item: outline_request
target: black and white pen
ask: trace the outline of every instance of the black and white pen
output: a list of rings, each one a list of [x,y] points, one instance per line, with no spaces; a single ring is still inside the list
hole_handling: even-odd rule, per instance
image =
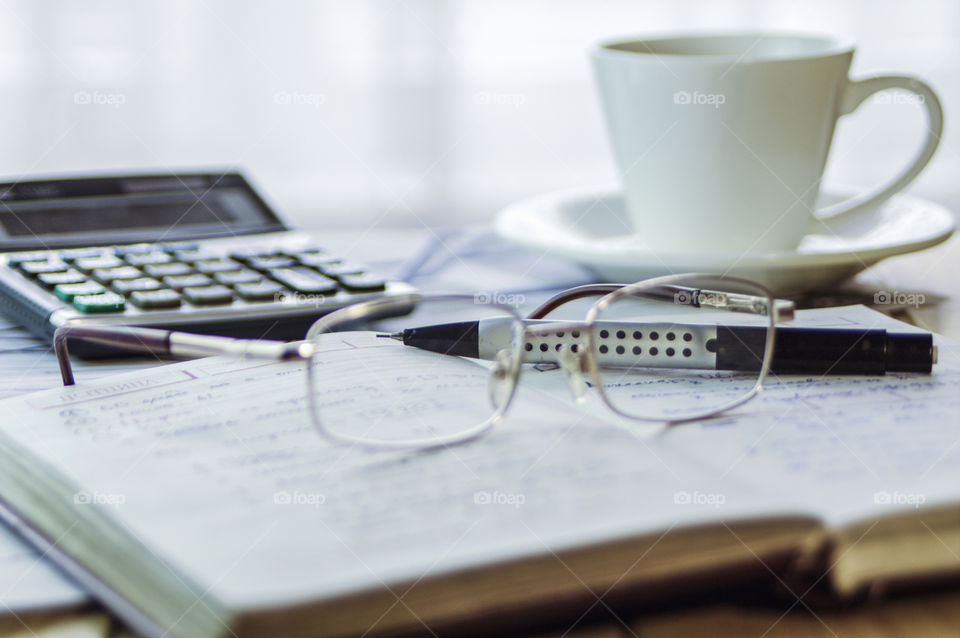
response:
[[[766,327],[618,321],[602,321],[594,324],[594,353],[599,365],[640,365],[649,367],[727,370],[755,370],[759,368],[766,340]],[[891,332],[881,329],[851,329],[776,327],[771,371],[778,374],[839,374],[882,375],[888,372],[930,373],[938,352],[929,333]],[[483,320],[422,326],[380,336],[396,339],[406,345],[430,351],[472,358],[491,359],[511,342],[513,324],[510,318],[492,318]],[[567,348],[574,352],[587,346],[583,329],[568,328],[528,337],[523,346],[523,361],[528,363],[557,362],[560,352]],[[526,321],[530,324],[558,323],[547,321]]]

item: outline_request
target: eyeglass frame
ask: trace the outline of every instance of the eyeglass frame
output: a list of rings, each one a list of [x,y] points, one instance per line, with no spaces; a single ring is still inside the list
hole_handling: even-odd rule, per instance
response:
[[[665,421],[661,418],[646,417],[622,412],[605,394],[595,353],[595,324],[598,316],[607,306],[646,287],[665,286],[698,278],[708,278],[737,285],[754,287],[765,294],[759,301],[767,305],[767,311],[751,313],[770,317],[761,365],[753,386],[747,393],[717,408],[670,420],[674,423],[696,421],[723,413],[754,398],[762,388],[772,362],[776,322],[793,318],[794,305],[789,301],[775,298],[769,290],[757,283],[740,278],[696,273],[656,277],[628,284],[590,284],[561,291],[523,318],[512,306],[495,302],[483,303],[484,307],[501,311],[515,319],[520,331],[515,335],[512,365],[508,370],[499,369],[500,361],[495,361],[491,374],[509,373],[511,385],[507,397],[488,419],[473,428],[444,437],[405,441],[373,440],[343,435],[326,428],[321,421],[314,393],[307,391],[308,401],[315,428],[324,438],[333,442],[382,448],[422,449],[441,447],[469,442],[487,433],[500,422],[510,406],[519,386],[522,367],[522,343],[528,337],[545,336],[560,330],[581,330],[585,337],[585,347],[575,353],[578,370],[571,370],[572,360],[557,362],[565,371],[589,378],[606,406],[618,416],[637,421]],[[327,328],[353,320],[383,317],[368,310],[389,304],[415,306],[423,302],[464,301],[476,302],[475,296],[462,294],[434,294],[415,292],[357,302],[330,312],[314,321],[303,340],[289,342],[208,335],[146,327],[75,323],[58,327],[54,332],[53,343],[64,387],[75,383],[67,341],[74,339],[156,355],[183,358],[223,355],[246,359],[277,361],[299,360],[307,362],[307,388],[313,388],[314,372],[310,361],[317,352],[314,342],[318,334],[333,334]],[[558,320],[543,324],[529,324],[528,320],[539,320],[569,302],[591,296],[601,296],[589,309],[582,321]]]

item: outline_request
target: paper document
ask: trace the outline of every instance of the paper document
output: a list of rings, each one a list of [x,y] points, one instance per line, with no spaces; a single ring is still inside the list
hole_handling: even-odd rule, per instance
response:
[[[960,479],[960,429],[950,426],[959,406],[960,366],[953,346],[941,343],[941,359],[932,375],[772,379],[762,396],[721,418],[675,427],[626,428],[587,406],[581,411],[564,394],[560,373],[530,371],[509,417],[490,435],[472,444],[426,453],[381,453],[328,443],[318,436],[306,411],[304,364],[203,359],[5,401],[4,439],[50,464],[49,490],[76,491],[77,506],[109,516],[192,582],[215,583],[214,596],[233,605],[266,605],[295,597],[312,598],[422,577],[425,564],[435,573],[531,553],[555,552],[598,539],[699,522],[794,513],[838,521],[911,507],[900,494],[921,494],[928,505],[956,495]],[[485,390],[487,381],[481,364],[416,351],[365,332],[329,335],[318,363],[328,371],[321,405],[325,419],[387,413],[391,423],[430,428],[468,406],[463,397]],[[422,381],[419,396],[398,397],[366,388],[378,365]],[[885,326],[879,314],[854,308],[806,313],[800,323]],[[84,546],[71,547],[69,535],[60,545],[82,557]]]

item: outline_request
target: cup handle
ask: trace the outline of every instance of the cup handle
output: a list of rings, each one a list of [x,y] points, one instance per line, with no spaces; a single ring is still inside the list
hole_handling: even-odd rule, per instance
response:
[[[840,115],[847,115],[856,110],[870,95],[890,89],[902,89],[914,94],[925,107],[927,116],[927,134],[923,147],[908,166],[899,175],[886,185],[816,211],[817,219],[825,221],[862,210],[885,200],[901,190],[915,178],[928,163],[939,144],[943,125],[943,116],[941,104],[936,94],[929,85],[919,79],[909,76],[875,76],[849,82],[841,104]]]

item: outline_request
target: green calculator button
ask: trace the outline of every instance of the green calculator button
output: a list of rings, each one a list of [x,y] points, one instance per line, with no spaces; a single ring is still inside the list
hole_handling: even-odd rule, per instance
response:
[[[74,297],[72,302],[75,308],[85,313],[96,313],[122,311],[125,307],[125,300],[123,296],[110,292],[106,292],[101,294],[87,295],[79,295]]]
[[[53,292],[58,298],[69,303],[77,296],[83,296],[94,295],[106,292],[106,289],[98,283],[94,282],[86,282],[84,283],[67,284],[55,285]]]

